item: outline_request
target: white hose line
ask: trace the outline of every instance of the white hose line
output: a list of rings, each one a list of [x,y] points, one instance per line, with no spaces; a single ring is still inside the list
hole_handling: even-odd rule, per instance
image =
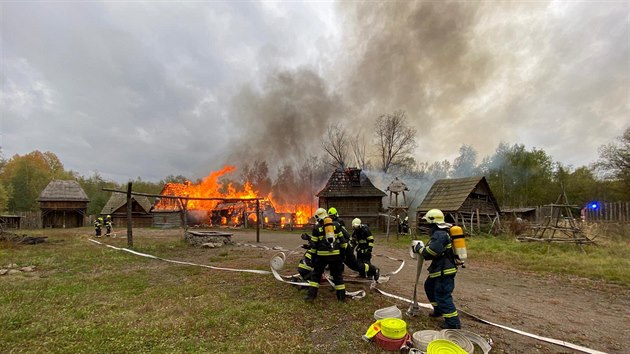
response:
[[[574,344],[564,341],[537,335],[488,321],[461,309],[457,310],[481,322],[532,338],[580,351],[591,354],[607,354],[607,353]],[[413,301],[400,296],[388,293],[374,287],[375,290],[383,295],[409,303],[413,303]],[[425,308],[431,309],[433,308],[430,304],[418,303],[418,305]]]
[[[240,272],[244,272],[258,274],[271,274],[271,272],[263,270],[243,269],[228,268],[222,267],[218,267],[188,262],[167,259],[147,254],[142,253],[125,248],[121,248],[109,245],[92,239],[87,239],[90,241],[97,244],[103,245],[110,248],[117,250],[128,252],[140,256],[160,260],[172,263],[188,265],[198,266],[211,269],[220,270]]]

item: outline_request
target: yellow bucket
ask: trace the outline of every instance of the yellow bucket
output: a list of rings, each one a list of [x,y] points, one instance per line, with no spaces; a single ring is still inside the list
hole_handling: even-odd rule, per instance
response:
[[[437,339],[430,342],[427,347],[427,354],[468,354],[467,352],[454,342],[444,339]]]
[[[401,339],[407,335],[406,324],[404,320],[396,318],[386,318],[381,320],[380,321],[381,329],[381,333],[386,337],[392,339]]]

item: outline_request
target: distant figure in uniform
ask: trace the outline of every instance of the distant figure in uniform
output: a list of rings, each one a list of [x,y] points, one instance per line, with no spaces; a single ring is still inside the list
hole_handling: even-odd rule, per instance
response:
[[[96,234],[95,237],[101,237],[101,229],[103,225],[103,219],[102,217],[98,217],[95,221],[94,223],[95,231]]]
[[[106,235],[106,236],[110,236],[112,229],[112,219],[111,215],[107,215],[105,219]]]

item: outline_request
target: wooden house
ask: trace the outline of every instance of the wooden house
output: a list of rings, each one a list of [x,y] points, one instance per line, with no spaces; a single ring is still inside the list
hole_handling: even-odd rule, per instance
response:
[[[326,185],[321,191],[316,194],[319,199],[318,206],[327,210],[331,207],[335,207],[338,211],[340,217],[346,222],[348,228],[353,218],[360,218],[362,223],[370,225],[370,227],[381,227],[382,221],[378,214],[383,213],[383,199],[386,195],[384,192],[374,186],[367,176],[360,169],[354,168],[350,168],[345,170],[336,170],[331,176]]]
[[[86,216],[89,199],[86,194],[77,181],[71,180],[52,180],[44,189],[37,200],[40,206],[43,228],[65,228],[82,227]]]
[[[126,194],[120,193],[112,193],[110,198],[101,211],[101,215],[104,219],[106,215],[111,215],[114,228],[115,227],[126,227],[127,223],[127,211],[128,207]],[[132,227],[151,227],[153,224],[153,219],[150,211],[152,204],[146,196],[137,196],[133,195],[131,198]]]
[[[429,209],[439,209],[444,213],[446,222],[456,224],[464,227],[464,229],[471,233],[479,230],[484,226],[488,229],[492,228],[498,219],[500,214],[500,208],[485,178],[486,177],[471,177],[439,180],[434,183],[417,210],[418,220],[418,227],[423,228],[425,221],[421,218]]]
[[[173,228],[184,227],[184,209],[182,203],[179,199],[169,198],[156,198],[150,210],[153,219],[152,223],[154,227],[163,228]],[[180,185],[177,183],[166,183],[160,193],[160,195],[172,196],[184,194],[178,191],[178,189],[173,187]]]

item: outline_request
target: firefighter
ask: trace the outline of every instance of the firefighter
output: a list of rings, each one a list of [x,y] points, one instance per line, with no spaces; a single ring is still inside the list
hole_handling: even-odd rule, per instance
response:
[[[101,229],[103,225],[103,219],[102,217],[98,217],[94,222],[95,232],[95,237],[101,237]]]
[[[344,259],[345,251],[348,246],[347,239],[341,226],[336,222],[329,218],[325,209],[320,208],[315,211],[315,218],[317,222],[312,232],[309,243],[310,248],[315,251],[312,254],[313,270],[310,276],[308,292],[304,300],[311,303],[317,297],[319,282],[327,265],[333,279],[334,287],[336,291],[336,296],[339,301],[345,301],[345,285],[343,279]]]
[[[333,219],[331,220],[338,222],[344,229],[345,227],[345,223],[339,216],[336,208],[335,207],[331,207],[328,211],[329,216]]]
[[[357,259],[359,263],[371,264],[372,252],[374,244],[374,238],[372,234],[367,225],[361,224],[361,220],[358,218],[352,219],[352,224],[353,232],[351,238],[357,245],[356,251],[357,255]]]
[[[355,248],[357,245],[356,241],[350,236],[345,227],[345,223],[339,216],[336,208],[332,207],[327,210],[333,221],[334,221],[340,224],[345,232],[348,234],[349,247],[347,247],[344,263],[349,268],[354,271],[358,272],[360,277],[365,278],[371,278],[376,281],[379,279],[380,273],[380,269],[372,265],[368,262],[364,262],[358,259],[355,255]]]
[[[105,219],[106,235],[106,236],[110,236],[112,229],[112,219],[111,215],[107,215]]]
[[[310,244],[305,244],[301,246],[306,250],[304,254],[302,259],[298,262],[298,271],[303,281],[308,282],[311,274],[313,270],[313,264],[312,259],[314,254],[316,250],[311,248]],[[304,232],[301,236],[301,240],[310,241],[310,236]]]
[[[442,211],[438,209],[430,209],[422,218],[429,223],[431,233],[429,243],[425,247],[420,243],[416,245],[414,252],[419,254],[426,260],[432,261],[428,269],[429,274],[424,284],[426,296],[433,307],[433,312],[429,315],[432,317],[444,317],[444,322],[441,328],[454,329],[460,329],[461,325],[457,310],[453,301],[452,295],[455,285],[455,277],[457,270],[451,239],[449,235],[449,230],[452,225],[445,223]]]

